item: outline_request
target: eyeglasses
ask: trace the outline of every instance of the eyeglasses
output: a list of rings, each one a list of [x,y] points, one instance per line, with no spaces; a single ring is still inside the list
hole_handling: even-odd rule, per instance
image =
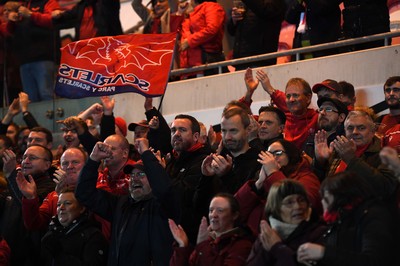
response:
[[[282,200],[282,205],[284,205],[284,206],[289,208],[293,208],[296,203],[300,204],[298,205],[303,205],[308,203],[306,199],[304,197],[300,196],[297,198],[293,198],[289,200],[283,201]]]
[[[132,178],[136,177],[141,179],[142,178],[146,176],[146,173],[144,172],[135,172],[137,173],[131,172],[133,173],[129,173],[129,176]]]
[[[35,161],[41,159],[47,161],[49,161],[49,159],[45,158],[38,157],[33,155],[23,155],[22,160],[22,161],[26,161],[24,160],[29,159],[29,161]]]
[[[394,87],[392,88],[385,88],[384,91],[385,93],[390,94],[393,90],[393,93],[398,93],[400,92],[400,88]]]
[[[278,150],[274,151],[269,151],[273,156],[278,157],[282,156],[285,152],[286,151],[281,150]]]
[[[338,110],[336,110],[331,107],[320,107],[317,111],[320,113],[324,111],[327,113],[332,113],[330,112],[339,113]]]

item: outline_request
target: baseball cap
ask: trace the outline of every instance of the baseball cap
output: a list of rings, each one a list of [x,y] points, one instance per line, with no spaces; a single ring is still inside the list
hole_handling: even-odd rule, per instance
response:
[[[142,120],[136,123],[130,123],[128,127],[128,128],[130,131],[134,131],[137,126],[146,127],[144,128],[149,128],[148,121],[146,120]]]
[[[342,88],[337,81],[331,79],[327,79],[319,83],[315,84],[312,88],[312,90],[315,94],[316,93],[322,88],[327,88],[339,94],[343,94],[343,90]]]
[[[140,170],[144,171],[144,166],[142,161],[140,159],[139,161],[132,163],[128,163],[124,166],[123,171],[125,174],[129,174],[133,171],[132,170],[136,168],[136,169],[140,169]]]

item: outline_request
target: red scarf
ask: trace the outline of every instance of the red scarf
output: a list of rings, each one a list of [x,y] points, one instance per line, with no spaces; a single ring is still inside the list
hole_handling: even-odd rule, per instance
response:
[[[196,144],[189,148],[186,152],[193,152],[203,147],[203,144],[200,143],[196,143]],[[178,153],[174,150],[173,149],[172,154],[173,154],[175,158],[178,158],[179,157]]]
[[[369,146],[369,144],[359,147],[357,147],[355,154],[357,158],[361,157],[361,156],[366,150]],[[335,171],[335,174],[345,171],[346,167],[347,169],[347,164],[342,160],[341,160],[338,166]]]
[[[330,211],[326,210],[323,215],[323,217],[324,221],[328,224],[331,224],[337,221],[339,217],[340,214],[338,210],[334,211]],[[355,199],[353,202],[346,205],[341,209],[348,211],[349,211],[353,209],[355,207],[359,205],[362,201],[361,199]]]

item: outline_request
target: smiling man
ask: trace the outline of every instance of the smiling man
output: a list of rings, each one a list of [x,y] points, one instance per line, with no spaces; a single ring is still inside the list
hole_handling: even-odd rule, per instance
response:
[[[351,111],[344,122],[345,136],[337,136],[335,140],[328,146],[327,139],[327,135],[325,131],[319,131],[315,137],[315,154],[314,167],[319,176],[320,180],[322,180],[337,173],[347,171],[356,173],[365,178],[372,187],[376,196],[386,198],[390,198],[396,189],[398,184],[393,172],[383,165],[379,156],[381,148],[381,140],[375,136],[376,126],[370,114],[364,110],[357,111]]]
[[[180,208],[177,201],[177,196],[172,187],[170,178],[151,150],[147,139],[137,139],[135,144],[141,156],[142,162],[126,165],[123,170],[130,176],[129,187],[129,195],[117,196],[105,191],[96,188],[97,172],[100,162],[112,156],[113,152],[110,144],[98,142],[95,146],[80,176],[76,190],[76,198],[91,210],[103,217],[112,223],[111,241],[108,261],[108,265],[132,265],[132,257],[137,265],[168,265],[172,250],[173,239],[168,226],[168,218],[177,220],[180,215]]]
[[[275,105],[286,114],[286,120],[284,134],[285,139],[294,143],[301,150],[309,135],[315,132],[316,126],[317,126],[318,114],[316,110],[308,108],[311,102],[312,96],[312,91],[308,82],[301,78],[291,78],[286,85],[285,92],[276,89],[272,86],[269,78],[266,72],[260,69],[257,73],[257,79],[256,83],[260,82],[263,88],[270,96]],[[254,80],[252,76],[250,80]]]
[[[130,179],[129,184],[129,189],[130,195],[134,200],[139,201],[144,199],[150,194],[152,190],[146,174],[144,170],[144,166],[142,162],[139,161],[139,162],[133,165],[126,165],[124,169],[125,174],[129,175]]]
[[[80,145],[80,141],[78,137],[77,131],[72,129],[63,128],[62,130],[63,132],[63,137],[65,148],[77,147]]]

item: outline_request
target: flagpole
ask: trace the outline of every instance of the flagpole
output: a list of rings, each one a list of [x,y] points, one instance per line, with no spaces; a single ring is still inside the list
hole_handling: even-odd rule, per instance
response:
[[[161,110],[162,103],[165,95],[165,91],[164,94],[162,94],[159,105],[157,109],[160,113],[161,113],[160,109]]]

